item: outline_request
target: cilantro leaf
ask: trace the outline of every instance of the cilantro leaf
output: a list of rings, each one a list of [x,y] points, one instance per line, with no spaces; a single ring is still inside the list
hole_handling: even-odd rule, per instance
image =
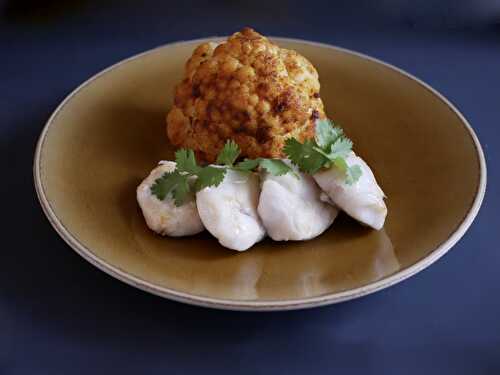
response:
[[[236,166],[233,168],[240,171],[250,171],[254,169],[258,166],[259,166],[260,160],[261,159],[245,159],[245,160],[238,163],[237,162]]]
[[[206,187],[214,186],[218,186],[224,179],[227,169],[225,168],[219,168],[211,166],[207,166],[202,169],[197,175],[197,179],[195,185],[195,191],[199,191]]]
[[[260,167],[264,169],[269,173],[275,176],[279,176],[284,175],[290,172],[293,172],[293,169],[291,167],[281,160],[277,159],[260,159],[260,164],[259,162]]]
[[[172,189],[173,197],[176,206],[182,206],[190,195],[190,188],[188,180],[189,179],[185,176],[181,176],[184,178],[179,178],[179,180],[176,186]]]
[[[298,177],[298,175],[294,172],[293,168],[280,159],[256,158],[258,159],[246,159],[238,164],[232,169],[239,171],[245,172],[249,172],[253,170],[258,167],[262,168],[272,175],[279,176],[284,175],[288,173],[292,173]]]
[[[233,165],[240,152],[238,145],[231,141],[226,143],[218,158],[217,162],[225,164],[224,168],[211,166],[202,167],[198,165],[195,156],[194,151],[190,149],[180,149],[175,153],[176,163],[176,169],[172,172],[163,174],[160,178],[156,179],[151,188],[151,193],[156,196],[159,200],[163,200],[170,196],[174,201],[177,206],[181,206],[191,197],[194,192],[210,186],[218,186],[223,180],[228,167]]]
[[[340,127],[335,126],[330,120],[315,120],[315,135],[314,140],[307,140],[302,144],[295,139],[288,139],[285,144],[284,151],[291,161],[296,165],[305,173],[313,174],[323,167],[335,167],[345,174],[347,184],[351,184],[356,182],[362,174],[362,169],[358,166],[349,166],[346,161],[352,149],[352,141],[347,138]]]
[[[196,174],[201,169],[197,164],[193,150],[189,149],[180,149],[175,153],[176,163],[176,169],[180,172],[185,172],[191,174]]]
[[[220,152],[217,158],[216,163],[220,165],[223,165],[232,166],[238,157],[240,153],[240,149],[238,145],[234,141],[230,140],[228,140],[225,144],[223,148]]]
[[[341,171],[345,173],[346,173],[349,168],[349,167],[345,159],[341,157],[338,157],[331,160],[333,164],[333,165]]]
[[[333,165],[345,174],[345,183],[348,185],[352,185],[358,181],[362,174],[362,168],[358,165],[353,165],[349,166],[344,158],[340,157],[336,157],[332,162]]]
[[[335,127],[331,121],[327,119],[318,119],[315,123],[315,140],[318,146],[323,149],[328,149],[337,139],[343,135],[343,130],[339,127]]]
[[[283,150],[290,160],[304,172],[311,174],[315,173],[328,162],[328,159],[321,153],[316,150],[316,143],[312,140],[307,140],[302,144],[294,138],[289,138],[286,142]]]
[[[356,182],[358,181],[362,174],[362,171],[360,166],[359,165],[355,165],[350,167],[349,167],[346,172],[346,177],[345,181],[347,185],[351,185]]]
[[[156,179],[150,189],[152,194],[156,196],[160,200],[164,200],[171,191],[173,187],[176,183],[174,179],[169,179],[174,172],[170,173],[164,173],[160,178]]]
[[[154,183],[151,187],[151,193],[156,196],[159,200],[163,200],[171,194],[177,206],[181,206],[185,201],[187,197],[190,190],[188,179],[187,175],[179,173],[176,169],[175,171],[168,173],[164,173],[160,178],[156,179]]]
[[[352,141],[347,138],[342,136],[342,137],[337,138],[337,139],[331,146],[330,151],[329,158],[346,158],[352,149]]]

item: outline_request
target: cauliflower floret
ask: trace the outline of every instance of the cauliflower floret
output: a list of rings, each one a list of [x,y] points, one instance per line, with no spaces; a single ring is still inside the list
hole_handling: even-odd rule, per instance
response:
[[[174,145],[193,149],[201,160],[208,162],[214,162],[218,153],[227,139],[232,139],[240,146],[243,156],[252,158],[261,157],[282,157],[282,149],[287,138],[294,137],[301,141],[314,135],[314,120],[325,117],[323,104],[319,95],[320,86],[317,72],[311,63],[297,52],[281,48],[250,28],[245,28],[230,37],[227,41],[218,45],[214,43],[205,43],[197,47],[186,65],[185,78],[176,88],[174,103],[167,117],[167,133],[170,140]]]

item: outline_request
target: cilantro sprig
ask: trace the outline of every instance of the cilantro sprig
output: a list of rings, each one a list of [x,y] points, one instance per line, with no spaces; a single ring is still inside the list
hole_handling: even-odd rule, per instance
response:
[[[216,161],[217,164],[225,166],[233,170],[244,172],[249,172],[259,167],[274,175],[279,176],[286,174],[294,170],[282,160],[278,159],[259,158],[253,159],[246,159],[236,164],[234,164],[241,152],[239,146],[233,141],[229,139],[219,154]]]
[[[175,154],[176,169],[171,172],[166,172],[151,185],[151,191],[159,200],[163,200],[171,196],[177,206],[181,206],[197,192],[207,187],[217,187],[224,179],[227,169],[243,172],[250,172],[258,168],[262,169],[275,176],[279,176],[291,173],[298,177],[293,168],[282,160],[264,158],[248,159],[236,162],[241,153],[239,146],[234,141],[228,140],[216,158],[216,165],[202,166],[198,164],[193,150],[187,149],[180,149]],[[302,171],[312,175],[324,167],[336,167],[345,174],[345,183],[350,185],[356,182],[362,173],[359,165],[348,166],[346,159],[352,149],[353,144],[344,134],[341,128],[336,126],[329,120],[317,120],[315,126],[315,138],[301,143],[295,138],[288,139],[285,144],[284,152],[292,162]]]
[[[204,167],[198,165],[193,150],[188,149],[179,149],[175,154],[176,169],[170,172],[164,173],[160,178],[156,179],[151,188],[151,192],[160,200],[165,200],[170,194],[175,202],[176,206],[182,206],[193,194],[193,192],[198,191],[208,186],[217,186],[223,181],[226,170],[210,166]]]
[[[260,158],[256,159],[246,159],[234,165],[241,152],[239,147],[234,141],[228,140],[218,155],[216,162],[217,166],[202,166],[198,165],[193,150],[187,149],[179,149],[175,154],[176,170],[164,173],[160,178],[156,179],[151,188],[151,192],[160,200],[164,200],[170,195],[177,206],[181,206],[195,193],[207,187],[218,186],[223,180],[228,169],[244,172],[249,172],[259,167],[274,175],[279,176],[293,171],[292,168],[281,160]]]
[[[238,163],[233,169],[239,171],[248,172],[253,170],[259,167],[264,170],[271,174],[276,176],[280,176],[284,175],[288,173],[295,173],[291,166],[287,165],[283,160],[277,159],[258,158],[256,159],[246,159]]]
[[[288,158],[304,172],[310,174],[314,174],[324,167],[335,167],[345,174],[345,183],[351,185],[357,181],[361,175],[362,171],[359,165],[355,165],[349,166],[346,160],[347,157],[352,150],[352,141],[347,138],[340,127],[336,126],[329,120],[317,120],[315,124],[315,138],[307,140],[302,144],[294,138],[288,139],[285,144],[284,151]]]
[[[216,160],[216,164],[232,167],[234,163],[240,154],[241,152],[239,146],[233,140],[228,140],[218,155]]]
[[[178,206],[182,205],[186,200],[189,194],[190,190],[190,186],[188,178],[177,170],[170,173],[165,173],[161,178],[157,179],[151,187],[151,191],[158,199],[163,200],[171,193],[175,201],[175,204]]]

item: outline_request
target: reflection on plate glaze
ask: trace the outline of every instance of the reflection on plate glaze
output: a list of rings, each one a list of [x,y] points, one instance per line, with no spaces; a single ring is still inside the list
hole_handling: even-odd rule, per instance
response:
[[[381,231],[373,231],[369,237],[373,247],[362,256],[357,258],[345,256],[349,260],[350,268],[346,269],[344,265],[341,270],[333,267],[323,273],[313,269],[309,271],[304,271],[300,286],[303,297],[307,297],[319,295],[331,292],[332,288],[332,284],[335,284],[335,291],[340,291],[352,288],[355,283],[361,285],[378,280],[395,272],[400,269],[400,265],[396,257],[392,242],[383,228]]]
[[[377,231],[362,227],[342,214],[329,231],[314,240],[295,242],[276,242],[266,239],[261,245],[257,245],[247,252],[236,254],[222,247],[206,232],[200,235],[178,239],[161,237],[149,231],[139,214],[132,220],[132,230],[139,250],[146,256],[154,259],[154,267],[150,271],[159,282],[169,287],[196,295],[209,296],[233,300],[254,300],[258,299],[271,300],[279,298],[303,298],[322,295],[326,293],[339,292],[381,279],[399,270],[400,266],[391,241],[385,230]]]
[[[197,295],[210,296],[214,295],[223,298],[241,300],[253,300],[258,298],[257,284],[263,270],[263,257],[259,254],[252,254],[252,252],[235,253],[224,248],[206,231],[198,235],[190,237],[176,238],[163,237],[156,235],[147,228],[139,212],[133,219],[131,228],[138,250],[147,257],[153,258],[155,267],[151,271],[159,281],[170,288],[174,288]]]
[[[400,269],[400,264],[394,251],[394,247],[385,230],[375,231],[365,228],[358,230],[356,222],[348,220],[344,216],[335,228],[331,228],[328,233],[310,242],[287,243],[288,248],[280,250],[281,254],[270,254],[265,259],[265,269],[263,275],[259,281],[259,298],[273,299],[285,293],[290,298],[303,298],[338,292],[364,285],[381,279],[392,274]],[[358,245],[354,236],[361,236]],[[283,253],[293,251],[293,255],[287,256]]]
[[[258,290],[257,286],[263,271],[263,257],[259,255],[255,256],[243,256],[246,254],[233,254],[232,257],[238,257],[237,264],[228,272],[224,269],[220,275],[215,276],[221,278],[220,282],[218,281],[214,282],[213,278],[214,274],[203,274],[203,277],[194,277],[192,281],[191,293],[201,295],[211,295],[220,293],[220,283],[226,284],[225,288],[225,298],[241,300],[254,300],[259,298]]]

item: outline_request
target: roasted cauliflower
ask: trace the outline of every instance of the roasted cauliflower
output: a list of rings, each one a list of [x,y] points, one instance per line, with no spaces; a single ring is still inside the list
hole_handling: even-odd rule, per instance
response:
[[[222,43],[204,43],[197,47],[186,64],[184,80],[175,89],[174,104],[167,116],[167,133],[170,140],[175,146],[190,148],[196,152],[198,158],[207,162],[214,162],[218,153],[228,139],[234,140],[242,150],[242,156],[251,158],[262,157],[283,157],[282,150],[286,138],[295,137],[300,141],[314,136],[314,123],[316,119],[325,117],[317,71],[308,60],[296,52],[279,47],[252,29],[245,28]]]

